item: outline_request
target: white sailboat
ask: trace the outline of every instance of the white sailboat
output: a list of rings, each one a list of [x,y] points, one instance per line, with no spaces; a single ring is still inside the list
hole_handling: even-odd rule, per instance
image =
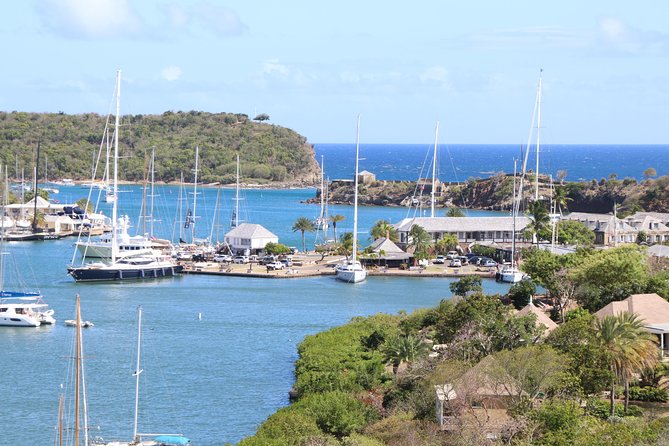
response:
[[[358,213],[358,188],[359,142],[359,137],[360,117],[359,115],[357,121],[356,144],[355,179],[354,182],[354,209],[353,232],[353,242],[351,258],[336,267],[336,279],[350,283],[356,283],[364,281],[367,276],[367,272],[363,265],[357,259],[357,247]]]
[[[118,441],[95,443],[100,446],[186,446],[191,444],[189,439],[182,434],[141,433],[138,431],[139,409],[139,399],[140,377],[144,370],[140,368],[142,332],[142,307],[138,306],[137,352],[134,375],[135,379],[135,395],[134,416],[132,440],[128,442],[126,441]]]
[[[516,220],[520,204],[520,195],[516,188],[516,160],[514,160],[513,194],[512,213],[513,218],[512,235],[511,264],[504,266],[501,270],[496,273],[497,280],[509,283],[516,283],[521,281],[526,275],[517,268],[516,259]]]
[[[77,281],[106,281],[140,279],[152,279],[172,276],[181,272],[182,266],[176,264],[169,255],[158,254],[141,250],[133,254],[128,254],[121,256],[119,248],[118,232],[114,229],[111,234],[111,250],[110,263],[98,262],[88,264],[81,266],[68,266],[68,273]],[[120,127],[120,99],[121,71],[117,71],[115,128],[113,146],[113,190],[117,192],[118,180],[118,146]],[[112,202],[112,222],[118,222],[118,198]]]
[[[48,308],[48,305],[42,301],[42,296],[40,292],[32,291],[9,291],[5,289],[5,271],[6,265],[5,240],[6,237],[4,225],[0,225],[0,326],[8,326],[35,327],[45,324],[54,324],[55,320],[53,317],[54,311]],[[6,169],[5,172],[5,185],[0,215],[0,221],[5,220],[5,205],[7,202],[8,183]],[[0,166],[0,178],[2,175],[2,169]]]

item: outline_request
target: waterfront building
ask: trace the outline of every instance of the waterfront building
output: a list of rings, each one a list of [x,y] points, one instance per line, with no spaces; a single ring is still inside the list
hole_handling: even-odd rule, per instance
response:
[[[242,223],[225,234],[225,242],[230,248],[233,253],[247,255],[260,253],[269,242],[278,243],[278,236],[277,236],[259,224]]]
[[[561,218],[565,220],[576,221],[581,222],[595,233],[595,244],[605,246],[616,246],[617,244],[636,243],[640,233],[644,233],[648,243],[661,243],[669,241],[669,228],[660,217],[663,214],[657,213],[637,213],[624,219],[620,219],[611,214],[604,214],[577,212],[573,212]]]
[[[408,264],[412,256],[401,249],[394,242],[387,238],[383,237],[375,240],[369,248],[370,254],[362,254],[360,260],[365,266],[369,266],[373,265],[389,267],[399,267],[403,264]]]
[[[455,235],[460,244],[474,244],[482,242],[509,243],[513,240],[513,217],[508,217],[422,217],[406,218],[393,225],[397,230],[399,235],[399,246],[406,248],[410,243],[410,230],[415,225],[419,225],[428,232],[435,243],[448,234]],[[522,233],[530,222],[530,218],[518,216],[516,220],[516,226],[515,230],[516,240],[522,240]]]

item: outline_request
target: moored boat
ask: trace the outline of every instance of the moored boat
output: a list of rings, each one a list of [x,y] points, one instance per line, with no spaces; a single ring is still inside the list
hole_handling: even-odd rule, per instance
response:
[[[40,293],[0,291],[0,326],[33,327],[37,327],[41,325],[50,325],[56,322],[53,317],[54,311],[48,308],[47,304],[41,301]]]

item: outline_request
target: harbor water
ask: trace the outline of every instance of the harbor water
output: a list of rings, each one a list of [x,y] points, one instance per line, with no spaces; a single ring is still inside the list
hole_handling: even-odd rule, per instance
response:
[[[292,385],[296,346],[305,336],[342,324],[354,317],[384,312],[389,313],[436,305],[441,299],[450,297],[448,278],[371,277],[365,282],[354,286],[336,281],[332,276],[277,280],[236,277],[187,276],[147,282],[76,284],[66,273],[66,265],[72,260],[74,238],[51,241],[6,243],[6,290],[20,277],[28,288],[39,288],[54,311],[58,324],[33,328],[0,328],[0,392],[4,400],[0,408],[0,429],[3,433],[2,444],[23,445],[52,444],[58,421],[58,401],[71,361],[74,329],[63,324],[64,319],[74,319],[74,296],[80,294],[82,317],[96,325],[84,330],[84,350],[91,438],[131,439],[134,410],[134,373],[137,305],[143,306],[142,378],[139,413],[139,432],[183,433],[198,445],[218,445],[235,442],[254,433],[259,424],[279,408],[288,404],[288,393]],[[291,229],[297,217],[317,217],[320,206],[302,203],[316,193],[314,189],[248,190],[242,194],[240,217],[244,220],[259,223],[278,235],[282,243],[300,247],[301,235]],[[218,188],[199,188],[195,236],[221,239],[229,224],[234,192],[228,188],[217,199]],[[157,236],[169,237],[188,230],[177,216],[179,187],[165,186],[156,189],[153,224]],[[360,235],[363,246],[372,223],[383,218],[393,222],[406,217],[406,208],[360,208]],[[119,205],[141,231],[140,213],[142,192],[140,186],[123,186],[119,195]],[[338,234],[351,230],[352,208],[340,205],[329,210],[347,217],[337,226]],[[64,203],[85,197],[85,189],[66,186],[57,197]],[[508,286],[485,281],[487,292],[503,292]],[[308,244],[313,245],[314,234],[307,234]],[[192,202],[192,194],[181,193]]]

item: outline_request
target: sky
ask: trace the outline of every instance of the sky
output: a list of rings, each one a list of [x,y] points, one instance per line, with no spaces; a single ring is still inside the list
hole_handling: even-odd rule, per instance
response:
[[[252,118],[263,112],[270,116],[269,123],[291,128],[313,143],[354,143],[356,138],[356,115],[360,115],[360,142],[365,143],[428,143],[435,138],[435,123],[440,122],[439,143],[524,144],[528,141],[541,69],[541,141],[546,144],[669,144],[669,3],[665,0],[568,0],[545,2],[518,0],[461,1],[431,0],[412,2],[393,0],[286,1],[158,0],[24,0],[3,2],[0,17],[2,52],[0,110],[10,111],[108,114],[111,106],[116,70],[122,70],[121,114],[161,114],[167,110],[245,113]]]

